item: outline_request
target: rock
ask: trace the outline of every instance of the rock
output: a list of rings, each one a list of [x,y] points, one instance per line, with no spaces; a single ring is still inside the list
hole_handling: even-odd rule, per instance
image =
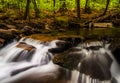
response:
[[[18,30],[19,28],[20,30],[24,28],[24,27],[28,25],[24,23],[14,23],[14,26],[16,26]]]
[[[115,27],[119,27],[120,25],[120,19],[114,19],[112,22]]]
[[[24,26],[22,30],[22,33],[26,35],[30,35],[34,32],[33,31],[32,27],[28,26]]]
[[[106,52],[101,51],[100,47],[94,50],[93,48],[88,48],[91,50],[88,50],[88,49],[84,47],[85,48],[81,48],[79,45],[78,47],[74,47],[62,53],[56,54],[53,60],[54,63],[66,68],[72,70],[76,69],[77,70],[82,74],[84,74],[88,76],[89,76],[94,79],[98,79],[102,81],[106,80],[110,80],[112,78],[110,70],[111,66],[113,61],[109,54]],[[103,47],[102,49],[104,49]]]
[[[18,55],[14,57],[11,61],[13,62],[17,62],[27,60],[25,61],[30,61],[32,57],[35,52],[36,48],[34,46],[26,44],[27,43],[21,42],[17,45],[15,46],[18,48],[20,48],[24,50],[22,51],[18,54],[16,54]]]
[[[109,48],[112,52],[114,57],[120,65],[120,42],[119,44],[120,40],[119,38],[115,38],[117,39],[113,39],[113,42],[112,40],[111,44]]]
[[[71,52],[76,52],[81,50],[82,49],[72,48],[68,50],[58,54],[55,54],[53,61],[53,63],[57,64],[68,69],[73,70],[77,68],[77,66],[81,60],[84,56],[81,55],[77,53],[73,53]]]
[[[28,27],[29,26],[35,29],[40,29],[38,30],[42,29],[45,29],[45,23],[28,23]]]
[[[0,38],[0,47],[2,47],[4,45],[5,41],[4,39]]]
[[[15,36],[12,32],[13,31],[9,30],[0,29],[0,38],[2,38],[6,40],[10,40],[16,37]]]
[[[50,30],[42,30],[41,33],[44,34],[49,34],[53,32]]]
[[[34,47],[34,46],[26,44],[27,43],[21,42],[15,47],[19,48],[23,48],[22,49],[30,51],[37,48]]]
[[[16,26],[7,24],[6,26],[10,29],[16,29],[17,27]]]
[[[3,23],[1,24],[0,25],[0,29],[5,29],[6,30],[10,28],[5,24]]]
[[[56,46],[58,47],[49,49],[50,52],[55,53],[59,53],[64,51],[70,48],[71,46],[69,42],[63,41],[58,41],[57,43],[56,41]]]
[[[70,36],[72,37],[68,36],[70,37],[59,37],[60,40],[63,40],[68,42],[72,45],[70,46],[75,46],[82,42],[83,38],[78,36]]]

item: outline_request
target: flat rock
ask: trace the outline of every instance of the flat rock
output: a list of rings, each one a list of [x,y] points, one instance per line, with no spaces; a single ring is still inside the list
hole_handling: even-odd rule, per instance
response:
[[[25,50],[32,51],[30,50],[35,49],[35,47],[31,45],[29,45],[23,42],[21,42],[15,47],[21,48]]]

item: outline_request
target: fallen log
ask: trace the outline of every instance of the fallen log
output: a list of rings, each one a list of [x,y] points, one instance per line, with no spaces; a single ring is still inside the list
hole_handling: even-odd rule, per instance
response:
[[[91,27],[96,28],[112,28],[113,26],[113,24],[111,23],[96,23],[90,24],[89,22],[89,28],[93,28]]]
[[[89,25],[89,23],[93,23],[102,22],[106,22],[106,20],[111,22],[113,18],[114,19],[117,18],[118,15],[120,15],[120,11],[116,11],[112,12],[103,16],[103,15],[98,16],[100,17],[96,17],[96,18],[91,20],[84,23],[84,25]]]

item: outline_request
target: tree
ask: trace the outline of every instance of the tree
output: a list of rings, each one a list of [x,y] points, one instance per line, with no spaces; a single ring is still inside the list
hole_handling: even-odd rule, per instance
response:
[[[88,1],[90,0],[86,0],[85,9],[84,8],[85,13],[87,13],[88,5]]]
[[[106,0],[106,7],[102,15],[105,15],[108,9],[108,8],[110,1],[111,0]]]
[[[91,3],[89,1],[91,0],[86,0],[84,11],[86,13],[91,13],[91,10],[89,5]]]
[[[26,18],[29,17],[29,10],[30,4],[30,0],[27,0],[25,13],[24,14],[24,20],[28,19]]]
[[[34,0],[32,1],[34,5],[35,15],[36,18],[40,16],[39,15],[40,12],[37,6],[36,0]]]
[[[77,10],[77,16],[80,20],[80,0],[76,0]]]

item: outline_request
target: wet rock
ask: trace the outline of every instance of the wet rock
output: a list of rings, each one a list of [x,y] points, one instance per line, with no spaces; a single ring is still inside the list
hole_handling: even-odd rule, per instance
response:
[[[20,52],[17,56],[12,59],[12,62],[17,62],[27,60],[25,61],[30,61],[32,57],[35,52],[36,48],[34,46],[26,44],[27,43],[21,42],[15,47],[20,48],[24,49],[24,50]]]
[[[49,50],[50,52],[55,53],[59,53],[64,51],[70,48],[71,46],[69,42],[63,41],[58,41],[57,43],[56,41],[56,46],[58,47],[50,49]]]
[[[5,41],[4,39],[0,38],[0,48],[4,45]]]
[[[56,54],[53,60],[54,63],[66,68],[71,70],[75,69],[79,71],[81,73],[89,76],[94,79],[98,79],[102,81],[106,80],[110,80],[112,78],[110,70],[112,62],[113,62],[112,58],[106,53],[108,52],[105,52],[101,51],[105,48],[99,47],[99,50],[97,46],[95,49],[95,45],[93,50],[93,47],[88,48],[91,49],[90,50],[86,49],[89,47],[85,46],[87,47],[85,48],[86,47],[82,48],[79,46],[78,47],[74,47],[62,53],[58,54]]]
[[[24,26],[22,30],[22,33],[25,35],[30,35],[34,32],[33,31],[32,27],[28,26]]]
[[[21,48],[25,50],[32,51],[30,50],[35,49],[35,47],[31,45],[29,45],[23,42],[21,42],[15,47]]]
[[[114,57],[120,65],[120,42],[119,44],[120,40],[119,38],[115,38],[117,39],[113,39],[113,42],[112,40],[111,44],[109,48],[112,52]]]
[[[72,45],[70,46],[76,46],[82,42],[83,39],[84,38],[80,37],[75,36],[77,37],[74,36],[72,37],[61,37],[58,39],[63,40],[68,42]]]
[[[81,49],[76,48],[72,48],[62,53],[58,54],[55,55],[53,61],[53,63],[57,64],[63,67],[67,68],[71,70],[76,69],[79,63],[84,56],[81,54],[76,53],[74,52],[81,51]]]
[[[8,30],[0,29],[0,38],[2,38],[6,40],[10,40],[15,38],[15,34],[12,33],[12,30]]]

